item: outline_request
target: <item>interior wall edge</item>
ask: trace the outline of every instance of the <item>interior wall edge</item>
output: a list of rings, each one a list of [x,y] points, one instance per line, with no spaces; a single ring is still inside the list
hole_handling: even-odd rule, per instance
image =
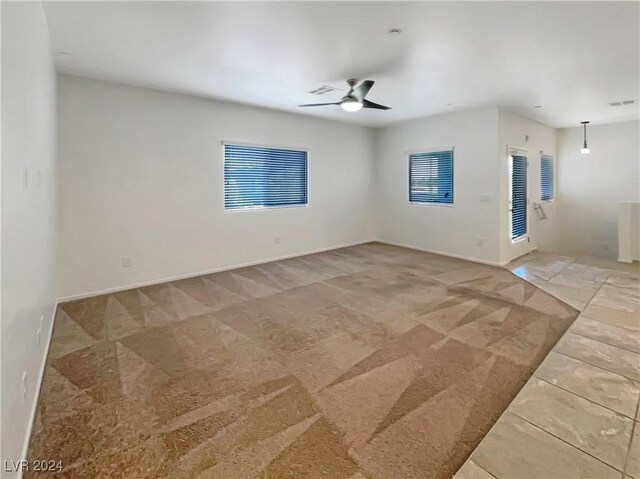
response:
[[[417,245],[425,250],[456,257],[482,260],[497,263],[501,260],[499,256],[499,238],[497,227],[499,223],[498,206],[501,200],[495,173],[498,168],[498,152],[496,146],[499,133],[499,107],[493,106],[452,112],[400,125],[379,129],[376,133],[375,169],[376,179],[376,235],[403,245]],[[413,204],[408,201],[408,151],[442,147],[447,145],[454,146],[454,206],[443,207],[426,204]]]
[[[57,304],[91,297],[105,294],[109,294],[136,288],[144,287],[159,284],[211,274],[264,264],[281,260],[299,257],[364,244],[375,242],[382,242],[376,239],[367,239],[333,246],[273,257],[206,270],[147,281],[137,283],[84,293],[74,294],[58,298]]]
[[[42,361],[34,393],[34,400],[31,409],[30,415],[27,426],[27,433],[25,437],[21,456],[20,460],[26,460],[33,428],[35,421],[40,394],[51,343],[56,314],[59,302],[56,299],[54,305],[48,330],[48,335],[45,342],[44,354],[42,356]],[[18,475],[18,479],[21,479],[23,475],[23,471],[21,470]]]
[[[413,245],[392,241],[376,237],[370,239],[353,242],[291,254],[248,262],[222,267],[147,281],[111,288],[89,292],[62,296],[57,299],[56,308],[60,304],[65,302],[88,298],[105,294],[110,294],[136,288],[149,286],[221,272],[247,267],[259,265],[286,259],[295,258],[318,253],[336,250],[343,248],[376,242],[415,250],[468,261],[476,263],[494,266],[505,266],[509,261],[493,261],[435,250],[423,248]]]
[[[381,243],[415,250],[428,253],[435,254],[447,257],[459,259],[481,264],[493,266],[503,266],[508,264],[508,261],[498,261],[486,260],[453,253],[439,251],[402,243],[378,238],[374,241]]]
[[[0,442],[3,464],[1,477],[22,477],[22,473],[6,470],[13,464],[25,459],[36,410],[56,308],[56,255],[57,229],[54,221],[57,215],[56,98],[56,76],[52,45],[42,2],[1,2],[2,86],[2,170],[1,174],[2,206],[1,288],[2,302],[1,320],[2,378],[2,424]]]

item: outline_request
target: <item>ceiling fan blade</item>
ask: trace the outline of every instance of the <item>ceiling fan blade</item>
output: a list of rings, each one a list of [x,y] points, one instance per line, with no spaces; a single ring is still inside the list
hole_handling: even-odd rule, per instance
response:
[[[374,84],[375,82],[371,80],[365,80],[352,92],[352,96],[356,97],[360,101],[362,102],[367,94]]]
[[[363,108],[370,108],[375,109],[388,110],[392,108],[372,102],[365,99],[364,101],[363,99]]]
[[[340,105],[340,103],[338,102],[336,103],[326,103],[308,104],[304,104],[298,106],[300,107],[314,107],[319,106],[336,105]]]

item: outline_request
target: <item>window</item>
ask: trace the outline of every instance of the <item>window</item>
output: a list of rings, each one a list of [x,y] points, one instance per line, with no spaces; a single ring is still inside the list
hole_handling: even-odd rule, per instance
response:
[[[553,176],[553,157],[548,155],[543,155],[541,156],[540,187],[540,197],[541,201],[550,201],[554,199]]]
[[[453,150],[415,153],[409,155],[409,201],[413,203],[442,204],[453,204]]]
[[[224,185],[225,209],[235,209],[262,208],[307,205],[307,151],[239,145],[224,144]]]

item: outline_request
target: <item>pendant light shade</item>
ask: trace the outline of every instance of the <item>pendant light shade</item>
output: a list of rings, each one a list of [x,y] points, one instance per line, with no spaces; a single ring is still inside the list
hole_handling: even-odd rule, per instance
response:
[[[587,144],[586,131],[586,127],[588,123],[589,125],[589,121],[584,121],[580,123],[583,125],[584,131],[584,141],[583,146],[581,150],[581,154],[590,154],[590,151]]]

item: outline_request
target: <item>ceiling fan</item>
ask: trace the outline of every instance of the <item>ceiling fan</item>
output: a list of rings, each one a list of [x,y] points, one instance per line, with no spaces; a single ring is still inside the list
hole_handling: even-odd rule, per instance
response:
[[[298,105],[301,107],[310,107],[334,105],[340,105],[343,110],[350,112],[358,111],[363,108],[367,108],[385,110],[389,110],[389,107],[366,100],[365,97],[374,84],[375,82],[371,80],[365,80],[356,88],[355,88],[359,80],[354,79],[346,80],[350,88],[349,92],[342,98],[340,102],[326,103],[308,104]]]

